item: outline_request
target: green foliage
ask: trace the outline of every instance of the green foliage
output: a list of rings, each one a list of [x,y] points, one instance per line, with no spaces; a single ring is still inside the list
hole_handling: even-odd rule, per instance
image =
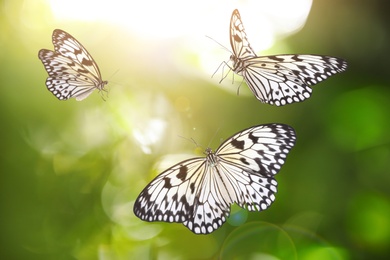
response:
[[[362,1],[315,1],[306,25],[302,31],[275,47],[285,52],[326,54],[343,57],[349,62],[349,70],[314,87],[313,96],[305,102],[281,107],[274,107],[260,103],[247,92],[244,82],[240,88],[240,97],[225,90],[225,85],[218,85],[218,72],[213,78],[200,70],[198,57],[180,48],[180,41],[170,40],[155,42],[145,39],[134,40],[118,28],[100,24],[55,24],[31,28],[18,14],[25,8],[16,1],[5,1],[0,9],[1,45],[1,81],[0,110],[2,145],[0,160],[1,259],[285,259],[384,259],[388,257],[390,226],[389,218],[390,212],[390,141],[388,59],[388,42],[381,44],[377,31],[388,32],[388,15],[383,15],[379,5],[366,6]],[[133,215],[132,206],[141,189],[158,173],[175,162],[196,155],[196,145],[180,137],[192,138],[205,149],[208,145],[214,148],[233,133],[253,125],[272,122],[291,124],[297,131],[297,142],[277,178],[279,185],[275,203],[264,212],[249,212],[234,208],[232,219],[210,235],[194,235],[181,224],[143,222]],[[50,37],[53,28],[67,27],[90,50],[100,67],[104,78],[109,80],[107,101],[103,101],[97,92],[81,102],[57,100],[44,86],[47,75],[37,56],[39,48],[51,48]],[[98,33],[102,36],[98,42],[88,37]],[[366,17],[364,29],[360,28],[362,12]],[[238,88],[238,76],[233,86]]]

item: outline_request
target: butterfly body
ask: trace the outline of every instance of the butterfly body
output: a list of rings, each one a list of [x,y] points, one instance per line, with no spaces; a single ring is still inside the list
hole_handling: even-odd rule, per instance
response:
[[[145,221],[154,221],[177,222],[182,223],[193,232],[197,234],[208,234],[219,228],[226,220],[230,212],[230,206],[235,203],[251,211],[259,211],[264,210],[270,206],[275,198],[277,183],[274,176],[280,169],[285,160],[288,153],[295,143],[295,132],[290,126],[279,124],[269,124],[252,127],[235,134],[227,140],[214,152],[208,147],[205,152],[206,157],[198,157],[183,161],[167,169],[150,182],[139,195],[134,205],[134,214]]]
[[[231,69],[237,74],[243,77],[249,87],[257,99],[264,103],[280,106],[296,102],[300,102],[310,97],[312,92],[311,86],[316,84],[337,73],[345,71],[347,67],[347,63],[342,59],[330,56],[314,55],[287,54],[267,56],[258,56],[249,44],[245,30],[238,10],[234,10],[231,18],[230,27],[230,42],[233,52],[229,59],[232,63]]]
[[[49,91],[53,93],[59,100],[66,100],[74,96],[78,102],[88,97],[96,88],[100,91],[105,91],[104,87],[108,82],[102,80],[99,68],[95,61],[85,48],[72,36],[64,31],[57,29],[53,31],[52,39],[54,47],[54,51],[43,49],[40,50],[38,56],[44,65],[49,75],[46,81],[46,85]]]

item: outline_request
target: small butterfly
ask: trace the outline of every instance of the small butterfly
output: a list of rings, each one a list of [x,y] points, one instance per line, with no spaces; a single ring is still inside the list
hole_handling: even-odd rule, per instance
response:
[[[63,30],[57,29],[53,31],[52,39],[54,47],[54,51],[43,49],[40,50],[38,56],[49,75],[46,81],[46,85],[49,91],[53,93],[59,100],[66,100],[70,98],[75,97],[78,102],[88,97],[96,88],[100,91],[105,91],[104,87],[108,82],[102,80],[99,68],[95,61],[82,44],[69,34]]]
[[[147,185],[136,199],[133,210],[135,215],[141,219],[149,222],[156,221],[175,222],[182,223],[195,234],[208,234],[219,228],[226,220],[230,212],[230,206],[234,203],[251,211],[259,211],[267,209],[275,199],[274,195],[277,191],[277,183],[273,176],[279,172],[289,152],[295,144],[296,136],[293,128],[283,124],[267,124],[251,127],[237,133],[221,144],[215,153],[208,147],[205,152],[206,157],[193,158],[181,162],[169,168],[160,174]]]
[[[257,56],[248,41],[240,15],[237,9],[232,12],[230,24],[230,42],[233,52],[230,58],[232,62],[232,68],[228,65],[231,70],[244,78],[248,86],[258,100],[264,103],[280,106],[296,102],[300,102],[310,97],[312,90],[310,86],[314,85],[337,73],[345,71],[347,67],[346,61],[336,57],[316,55],[310,55],[292,54],[268,56]]]

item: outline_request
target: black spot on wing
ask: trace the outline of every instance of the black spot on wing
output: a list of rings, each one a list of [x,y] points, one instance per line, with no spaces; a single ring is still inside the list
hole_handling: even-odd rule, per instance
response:
[[[169,181],[172,179],[165,177],[164,180],[164,188],[170,189],[172,186],[171,182]]]
[[[242,42],[242,39],[239,35],[235,34],[234,36],[233,34],[234,41],[238,42]]]
[[[248,135],[248,137],[254,144],[258,143],[258,137],[254,136],[252,132],[251,131]]]
[[[74,49],[74,54],[77,55],[82,54],[82,49]]]
[[[93,61],[88,59],[83,58],[82,62],[81,63],[86,66],[92,66],[93,65]]]
[[[195,190],[195,183],[191,183],[190,186],[191,193],[193,194]]]
[[[238,149],[242,149],[240,150],[244,149],[244,147],[245,141],[240,141],[236,139],[234,139],[231,141],[231,145]]]
[[[182,181],[184,181],[185,180],[187,175],[188,169],[186,165],[182,165],[180,168],[179,173],[175,176]]]
[[[246,165],[250,165],[250,164],[247,160],[246,158],[242,157],[240,157],[240,161],[244,164]]]

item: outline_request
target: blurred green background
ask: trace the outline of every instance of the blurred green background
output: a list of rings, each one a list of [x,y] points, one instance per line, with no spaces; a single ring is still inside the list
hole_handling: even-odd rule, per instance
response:
[[[228,29],[230,15],[234,8],[239,9],[253,47],[266,35],[249,29],[262,30],[268,24],[257,21],[268,13],[296,14],[286,1],[275,1],[276,9],[268,9],[261,5],[268,1],[148,1],[143,2],[126,1],[61,1],[45,1],[4,1],[0,1],[1,151],[0,208],[1,212],[0,259],[378,259],[387,259],[390,255],[390,160],[389,18],[385,1],[319,0],[313,2],[305,24],[288,35],[280,33],[264,54],[293,53],[326,54],[345,58],[349,64],[347,72],[334,76],[314,87],[312,97],[304,102],[283,107],[276,107],[262,104],[255,99],[244,84],[240,87],[240,96],[235,95],[241,80],[237,75],[233,84],[230,77],[219,84],[221,70],[211,77],[222,60],[227,60],[230,54],[204,35],[209,36],[229,48]],[[275,203],[264,212],[249,212],[233,205],[232,215],[222,227],[210,235],[196,235],[180,224],[142,222],[132,214],[132,206],[140,191],[154,176],[174,163],[201,154],[194,144],[182,138],[192,138],[205,149],[208,145],[215,150],[221,142],[234,133],[250,126],[271,122],[286,123],[296,128],[298,140],[277,178],[279,185]],[[46,72],[37,56],[40,48],[52,49],[51,34],[56,27],[69,32],[87,48],[99,65],[104,79],[108,80],[109,97],[104,101],[97,92],[81,102],[57,100],[45,87]],[[310,8],[311,1],[299,1]],[[118,19],[107,23],[109,17]]]

